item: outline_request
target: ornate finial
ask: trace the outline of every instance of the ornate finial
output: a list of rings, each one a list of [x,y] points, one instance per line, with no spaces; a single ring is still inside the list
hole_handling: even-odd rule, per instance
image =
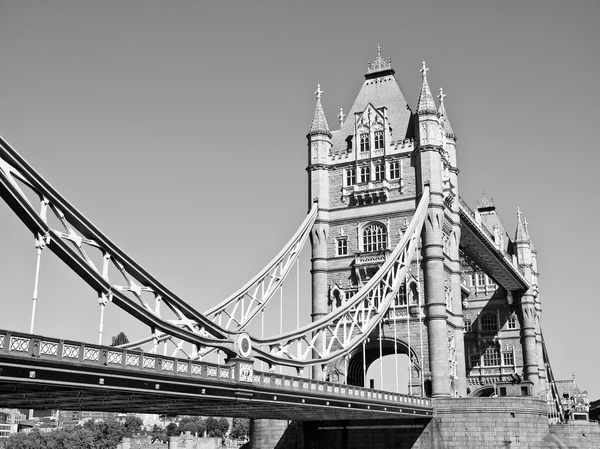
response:
[[[391,58],[386,59],[381,56],[381,48],[379,44],[377,46],[377,55],[373,62],[367,65],[368,69],[367,72],[368,74],[381,71],[387,70],[391,70]]]
[[[526,218],[525,217],[523,224],[525,232],[528,233],[528,224],[529,224]]]
[[[323,92],[320,87],[320,84],[318,84],[317,87],[317,91],[315,93],[317,101],[318,100],[320,100]]]
[[[440,102],[440,105],[443,105],[444,101],[444,99],[447,95],[443,93],[443,88],[440,86],[438,98]],[[484,197],[485,195],[485,189],[484,191]],[[427,70],[429,70],[428,68]]]
[[[343,111],[343,108],[340,108],[340,113],[339,111],[338,117],[340,125],[340,127],[344,124],[344,120],[346,116]]]
[[[477,203],[477,205],[478,209],[487,208],[492,208],[494,207],[493,198],[487,198],[486,195],[486,191],[487,190],[483,189],[481,198]]]
[[[521,221],[521,216],[522,212],[521,212],[519,207],[517,207],[517,211],[516,213],[518,221]]]
[[[420,71],[424,79],[425,78],[427,77],[427,71],[431,70],[425,66],[427,65],[423,59],[422,67]]]

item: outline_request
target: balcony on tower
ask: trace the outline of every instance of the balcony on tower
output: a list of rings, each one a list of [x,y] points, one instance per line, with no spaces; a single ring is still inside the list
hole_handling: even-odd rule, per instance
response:
[[[384,180],[370,181],[363,183],[343,187],[342,194],[344,201],[348,198],[350,205],[359,205],[375,203],[385,201],[388,199],[388,193],[390,190],[390,186],[388,180],[382,179]]]

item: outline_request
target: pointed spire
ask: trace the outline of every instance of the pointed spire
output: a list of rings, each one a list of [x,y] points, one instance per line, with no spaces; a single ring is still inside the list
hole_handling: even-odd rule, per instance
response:
[[[326,119],[321,103],[321,97],[323,92],[320,87],[320,84],[317,85],[317,90],[315,93],[317,102],[315,110],[309,132],[310,135],[320,134],[324,134],[331,137],[331,135]]]
[[[427,72],[430,69],[426,67],[425,61],[423,61],[422,67],[420,71],[422,75],[422,85],[421,90],[417,104],[416,110],[417,114],[423,114],[428,113],[437,114],[438,112],[432,95],[427,81]]]
[[[444,129],[446,136],[454,137],[455,135],[450,123],[448,116],[446,112],[445,107],[444,100],[447,95],[443,93],[443,89],[441,86],[440,88],[438,97],[440,104],[438,112],[442,118]]]
[[[529,236],[527,228],[527,223],[525,219],[525,225],[521,219],[522,213],[518,207],[516,212],[517,218],[517,227],[515,237],[515,242],[525,242],[529,241]]]

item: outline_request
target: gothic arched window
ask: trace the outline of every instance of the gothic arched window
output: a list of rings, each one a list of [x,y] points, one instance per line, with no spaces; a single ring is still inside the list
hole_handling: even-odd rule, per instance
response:
[[[387,249],[387,233],[386,228],[382,225],[377,223],[373,223],[366,226],[363,230],[363,251],[366,252],[378,251]]]
[[[498,330],[498,326],[496,318],[496,316],[492,311],[491,313],[487,313],[481,316],[481,331],[496,331]]]
[[[366,152],[370,150],[370,143],[369,134],[367,133],[363,133],[361,134],[360,135],[360,151],[362,152]]]

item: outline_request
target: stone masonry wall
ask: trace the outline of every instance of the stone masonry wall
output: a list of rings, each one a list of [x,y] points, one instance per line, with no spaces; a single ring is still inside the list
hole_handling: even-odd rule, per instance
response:
[[[445,449],[498,449],[503,448],[522,449],[563,448],[596,449],[600,448],[600,426],[596,423],[583,422],[549,427],[547,418],[545,402],[531,397],[505,398],[477,398],[437,399],[433,400],[435,411],[434,419],[416,419],[306,422],[300,427],[292,427],[289,435],[274,441],[261,440],[264,444],[253,443],[252,449]]]
[[[556,424],[550,426],[550,434],[559,438],[570,446],[576,448],[600,448],[600,426],[598,422],[582,421],[570,421],[565,424]]]

